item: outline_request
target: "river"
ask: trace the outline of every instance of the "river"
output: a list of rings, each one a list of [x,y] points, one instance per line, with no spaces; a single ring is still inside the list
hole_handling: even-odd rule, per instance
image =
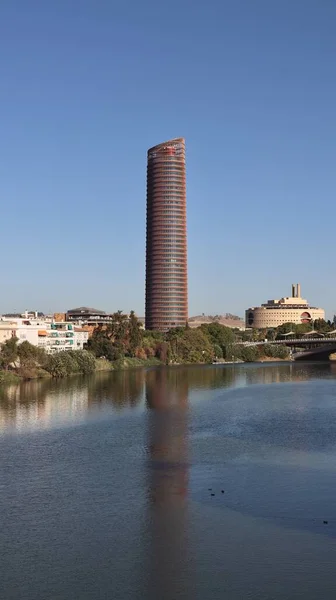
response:
[[[0,598],[6,600],[46,600],[193,599],[324,600],[336,598],[336,366],[332,364],[273,364],[167,368],[104,373],[58,381],[46,379],[0,389]]]

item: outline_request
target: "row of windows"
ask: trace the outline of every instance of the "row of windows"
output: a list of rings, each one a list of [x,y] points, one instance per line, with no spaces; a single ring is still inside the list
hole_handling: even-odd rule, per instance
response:
[[[162,277],[157,285],[168,285],[175,284],[175,285],[179,284],[182,290],[184,287],[186,290],[186,278],[184,277],[180,277],[173,275],[169,276]],[[147,281],[147,295],[149,295],[149,291],[148,289],[149,285],[149,281]]]
[[[165,248],[167,249],[162,249],[161,253],[157,252],[153,252],[151,257],[149,257],[153,260],[157,260],[166,259],[176,258],[184,261],[185,253],[183,249],[171,248]]]
[[[159,181],[153,185],[152,189],[154,194],[161,191],[166,192],[164,191],[170,192],[171,190],[175,190],[179,192],[185,192],[185,185],[180,185],[182,184],[178,181],[171,181],[168,183],[163,183]]]
[[[182,209],[171,207],[163,209],[161,208],[163,207],[157,207],[157,209],[152,211],[151,216],[151,217],[162,216],[160,215],[165,216],[165,215],[175,217],[184,218],[185,216],[185,211],[181,208]]]
[[[150,166],[147,170],[150,171],[154,171],[158,169],[167,169],[165,170],[176,169],[182,170],[186,169],[184,163],[179,160],[171,161],[165,160],[161,160],[163,161],[152,163]]]
[[[151,237],[151,242],[150,246],[148,243],[147,247],[156,248],[156,244],[163,243],[176,244],[177,242],[184,243],[185,243],[186,236],[184,235],[179,235],[177,236],[176,234],[172,235],[161,234],[160,232],[154,232]]]
[[[161,258],[168,258],[175,257],[181,260],[185,260],[186,254],[186,249],[183,247],[173,247],[169,246],[163,247],[162,246],[151,250],[148,255],[150,260],[158,260]]]
[[[156,243],[154,249],[152,245],[152,250],[157,251],[155,250],[160,251],[160,249],[175,249],[180,251],[185,250],[186,246],[183,242],[179,241],[174,242],[169,244],[167,240],[166,242],[162,243],[158,242]]]
[[[160,282],[164,284],[166,283],[173,282],[178,283],[183,286],[186,282],[186,276],[175,274],[170,274],[172,275],[167,274],[163,274],[162,279],[161,277]]]
[[[151,238],[153,242],[158,241],[162,242],[169,241],[170,243],[174,243],[181,240],[185,240],[186,236],[181,234],[167,234],[160,232],[153,232],[151,236]]]
[[[181,248],[165,248],[160,254],[157,252],[153,252],[151,257],[150,255],[151,260],[156,260],[176,258],[180,260],[184,260],[185,254]]]
[[[186,303],[186,297],[181,295],[177,296],[165,295],[167,296],[162,296],[154,298],[151,298],[151,300],[150,304],[153,306],[157,307],[174,305],[179,306],[184,306]]]
[[[160,259],[162,260],[154,261],[152,264],[152,269],[156,267],[157,268],[163,267],[161,268],[163,269],[172,266],[177,267],[175,268],[180,268],[184,267],[184,263],[183,261],[179,261],[176,259]]]
[[[160,221],[156,219],[155,224],[161,226],[166,230],[167,228],[174,227],[177,229],[183,229],[184,227],[183,220],[182,222],[181,218],[182,217],[173,219],[168,217],[166,217],[161,219]]]
[[[169,232],[174,233],[174,228],[178,234],[181,230],[185,229],[185,225],[182,221],[164,218],[161,222],[156,222],[156,225],[161,227],[162,229],[162,233],[166,232],[168,233]]]
[[[173,296],[180,295],[185,295],[184,287],[183,286],[179,286],[173,285],[175,286],[164,287],[160,287],[160,290],[159,288],[158,293],[163,293],[168,292],[172,294]]]
[[[173,251],[175,247],[178,250],[184,250],[186,246],[186,244],[180,240],[176,240],[166,239],[162,241],[161,240],[157,240],[154,244],[151,244],[151,248],[158,251],[162,248],[163,249],[167,249],[171,248]],[[148,243],[148,247],[149,249],[149,245]]]
[[[183,247],[169,246],[161,246],[154,249],[152,248],[149,254],[149,258],[154,259],[160,258],[161,255],[164,259],[165,258],[173,256],[176,256],[182,260],[184,260],[186,253],[186,248],[182,246]]]
[[[161,163],[157,162],[152,166],[152,170],[155,170],[159,168],[167,170],[174,169],[178,169],[183,170],[184,168],[184,164],[179,161],[175,161],[175,163],[162,161]]]
[[[185,310],[179,310],[169,309],[171,310],[163,311],[159,311],[154,313],[150,312],[151,320],[154,321],[159,321],[168,319],[179,320],[181,321],[183,319],[185,323],[187,317],[185,313]]]
[[[163,229],[159,227],[153,228],[150,232],[148,231],[147,235],[147,239],[157,243],[160,242],[164,243],[167,242],[173,244],[177,242],[177,241],[182,242],[186,240],[186,225],[178,231],[170,230]],[[184,233],[182,232],[184,228]]]
[[[185,280],[185,269],[178,267],[174,267],[170,268],[165,266],[166,267],[156,267],[154,266],[151,270],[150,274],[148,275],[152,275],[153,281],[153,282],[158,281],[164,278],[164,276],[184,276]]]
[[[169,200],[185,204],[184,193],[182,194],[177,194],[174,192],[168,192],[164,191],[157,191],[154,196],[154,194],[148,195],[148,205],[155,204],[163,200]]]
[[[148,206],[155,205],[159,202],[163,200],[168,200],[177,201],[186,205],[185,196],[185,191],[178,192],[174,191],[167,191],[166,189],[162,190],[157,190],[152,194],[152,198],[148,200]]]
[[[184,192],[185,187],[186,186],[181,183],[182,182],[169,180],[169,184],[162,184],[161,180],[155,183],[154,182],[153,189],[157,192],[157,188],[161,187],[165,189],[166,190],[183,190]]]
[[[162,218],[162,221],[166,223],[167,222],[172,222],[167,219],[171,218],[170,219],[174,218],[175,221],[176,219],[180,222],[184,220],[185,220],[185,216],[183,212],[177,213],[174,212],[170,210],[165,211],[159,210],[155,211],[153,211],[150,216],[151,219],[156,219]]]
[[[180,310],[181,311],[185,309],[186,303],[167,303],[160,305],[156,305],[152,308],[148,307],[149,309],[152,314],[159,313],[164,315],[165,314],[176,314],[176,312]]]
[[[176,175],[169,177],[157,177],[152,180],[153,181],[148,181],[147,188],[148,189],[152,189],[160,185],[168,188],[168,184],[183,184],[183,187],[185,187],[185,181],[183,177],[180,177]]]

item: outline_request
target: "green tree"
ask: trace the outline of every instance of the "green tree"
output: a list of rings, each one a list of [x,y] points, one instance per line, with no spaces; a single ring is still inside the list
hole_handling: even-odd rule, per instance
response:
[[[331,323],[329,322],[327,322],[323,319],[318,319],[314,321],[314,328],[315,330],[320,332],[321,333],[327,333],[332,330]]]
[[[232,345],[235,340],[235,335],[232,329],[228,327],[221,325],[215,322],[208,324],[202,324],[200,328],[211,340],[212,343],[217,345],[221,347],[228,345]]]
[[[127,336],[128,330],[128,318],[126,314],[119,310],[118,312],[113,313],[111,319],[111,323],[107,326],[106,330],[106,334],[112,341],[119,342],[125,344]]]
[[[295,336],[295,337],[299,338],[303,336],[306,333],[310,332],[312,329],[312,325],[309,323],[300,323],[302,324],[297,324],[294,326]]]
[[[214,344],[213,346],[213,350],[215,358],[223,358],[223,351],[222,347],[217,344]]]
[[[136,356],[137,349],[141,346],[142,338],[141,323],[132,310],[129,315],[128,328],[128,352],[131,357]]]
[[[182,363],[202,363],[211,362],[213,359],[213,347],[207,335],[199,328],[194,329],[178,328],[167,333],[167,338],[169,345],[169,353],[172,361]]]
[[[287,334],[291,332],[296,332],[296,324],[290,322],[286,322],[279,326],[276,331],[277,335],[277,338],[283,336],[281,335]]]
[[[259,355],[258,348],[254,346],[245,346],[247,347],[242,347],[241,352],[241,359],[245,362],[254,362],[259,359]]]
[[[0,358],[0,365],[3,369],[7,370],[17,359],[18,355],[18,350],[17,343],[18,341],[16,337],[12,337],[4,342],[1,347]]]

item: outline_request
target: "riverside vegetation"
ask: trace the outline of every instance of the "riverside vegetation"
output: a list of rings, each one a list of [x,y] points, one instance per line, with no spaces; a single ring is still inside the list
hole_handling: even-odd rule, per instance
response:
[[[43,349],[32,345],[26,341],[20,344],[16,338],[11,338],[2,345],[0,355],[0,383],[42,377],[64,377],[76,373],[88,374],[102,370],[116,370],[133,367],[180,364],[202,364],[211,363],[215,360],[227,361],[238,360],[245,362],[253,362],[261,360],[288,359],[288,348],[264,344],[259,346],[247,347],[238,344],[242,341],[262,341],[266,338],[272,340],[292,330],[298,338],[303,333],[301,329],[308,326],[282,325],[277,330],[267,331],[240,331],[226,327],[215,321],[193,329],[188,326],[173,329],[166,333],[142,330],[140,322],[133,311],[128,315],[119,311],[113,314],[110,324],[98,327],[89,340],[85,350],[68,351],[50,355]],[[325,330],[332,326],[323,321],[319,323],[315,322],[315,327]]]

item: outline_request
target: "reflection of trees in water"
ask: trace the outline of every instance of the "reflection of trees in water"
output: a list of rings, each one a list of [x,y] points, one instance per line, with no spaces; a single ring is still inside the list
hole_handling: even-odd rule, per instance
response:
[[[136,406],[143,397],[144,378],[146,374],[141,369],[132,371],[108,372],[97,373],[90,376],[73,376],[63,379],[40,379],[0,388],[0,426],[10,426],[36,424],[51,422],[55,419],[67,420],[67,418],[73,419],[76,414],[84,412],[94,406],[104,403],[121,409],[126,406]]]
[[[116,408],[122,409],[126,406],[135,406],[139,404],[143,397],[145,374],[143,369],[130,370],[111,372],[98,372],[88,380],[89,396],[88,402],[90,407],[99,404],[112,405]]]
[[[23,382],[17,385],[6,386],[1,390],[0,401],[0,420],[3,425],[18,425],[22,426],[32,424],[41,424],[49,422],[56,416],[66,414],[73,407],[74,403],[78,405],[78,399],[83,399],[83,392],[85,392],[85,383],[84,378],[72,377],[68,377],[70,378],[57,380],[48,378]]]
[[[177,369],[159,369],[147,372],[146,383],[146,402],[149,409],[148,416],[148,453],[149,519],[151,523],[151,542],[150,565],[151,575],[147,597],[174,598],[187,596],[189,590],[187,574],[188,562],[187,549],[187,516],[188,460],[187,435],[188,425],[188,397],[189,379],[184,371]]]
[[[272,365],[240,365],[160,368],[147,370],[139,369],[110,372],[98,372],[90,376],[74,376],[63,379],[41,379],[14,385],[0,387],[0,426],[14,425],[19,422],[22,426],[26,422],[51,422],[57,418],[73,418],[78,414],[105,405],[120,411],[126,407],[136,407],[144,398],[144,387],[146,382],[146,407],[155,409],[155,414],[165,414],[161,419],[166,435],[171,436],[168,423],[176,435],[183,420],[183,405],[185,409],[185,419],[187,419],[187,401],[189,392],[224,388],[236,385],[273,383],[291,381],[303,381],[315,376],[321,378],[321,371],[325,371],[327,375],[336,368],[334,363],[316,365],[297,363]],[[159,431],[159,423],[153,428]],[[172,447],[176,451],[176,441]],[[151,418],[154,426],[155,419]]]

